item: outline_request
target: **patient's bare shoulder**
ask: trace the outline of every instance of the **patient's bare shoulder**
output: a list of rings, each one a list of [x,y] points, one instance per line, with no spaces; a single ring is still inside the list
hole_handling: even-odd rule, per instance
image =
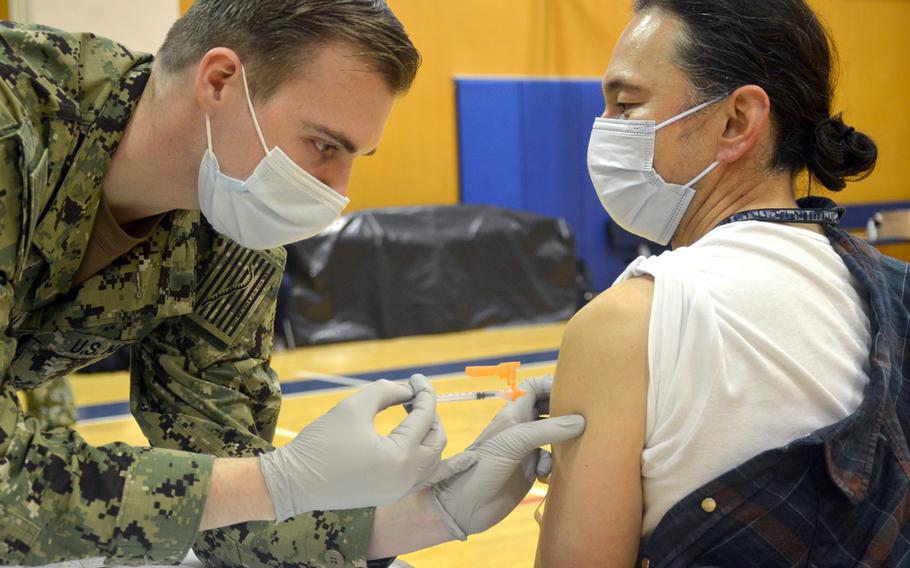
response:
[[[579,439],[554,446],[554,468],[538,547],[537,566],[551,567],[574,566],[628,566],[634,563],[641,534],[642,503],[640,474],[641,454],[644,445],[646,402],[648,379],[648,333],[653,287],[652,280],[640,278],[624,282],[603,293],[577,314],[568,325],[563,338],[551,400],[551,415],[578,413],[586,417],[586,431]]]
[[[606,318],[614,318],[629,319],[629,323],[635,323],[643,318],[646,322],[648,318],[654,289],[654,283],[652,277],[640,277],[627,280],[611,287],[596,297],[572,318],[569,325],[585,326],[601,322]]]
[[[613,386],[604,384],[605,380],[613,384],[630,380],[630,375],[641,377],[642,369],[647,375],[647,340],[654,286],[653,280],[649,278],[634,278],[614,286],[601,294],[572,318],[565,331],[560,352],[557,374],[557,389],[573,390]]]

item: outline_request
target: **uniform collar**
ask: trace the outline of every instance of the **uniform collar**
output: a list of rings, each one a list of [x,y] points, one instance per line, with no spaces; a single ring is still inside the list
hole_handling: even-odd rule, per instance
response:
[[[160,277],[157,293],[147,300],[155,302],[157,317],[166,318],[189,314],[193,311],[196,291],[197,246],[200,230],[201,216],[199,211],[177,210],[168,214],[156,230],[168,230],[167,243],[161,252],[160,267]]]
[[[60,294],[68,291],[84,255],[100,201],[102,184],[113,155],[150,76],[151,61],[144,61],[127,72],[107,98],[88,129],[64,180],[36,227],[33,243],[45,258],[48,268],[48,276],[35,290],[35,307],[49,303]]]

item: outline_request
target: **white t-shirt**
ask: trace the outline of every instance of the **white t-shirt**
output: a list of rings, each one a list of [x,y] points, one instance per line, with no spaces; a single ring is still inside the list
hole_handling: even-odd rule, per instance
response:
[[[669,509],[697,488],[768,449],[777,448],[848,416],[860,405],[868,378],[870,331],[867,300],[826,237],[803,228],[749,220],[717,228],[691,246],[633,262],[616,282],[643,275],[654,277],[654,294],[649,327],[649,380],[645,446],[642,455],[643,535],[646,539]]]

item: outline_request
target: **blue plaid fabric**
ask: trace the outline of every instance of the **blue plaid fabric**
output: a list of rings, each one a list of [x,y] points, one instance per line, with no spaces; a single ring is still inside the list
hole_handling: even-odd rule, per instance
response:
[[[833,246],[868,296],[872,337],[870,356],[871,373],[863,402],[855,412],[843,420],[783,447],[765,452],[691,493],[668,512],[639,553],[639,565],[653,568],[689,566],[760,567],[910,566],[910,456],[906,438],[910,422],[910,386],[903,391],[904,381],[910,379],[910,365],[903,364],[910,356],[910,265],[880,254],[875,248],[838,228],[836,223],[825,223],[825,230]],[[833,201],[812,197],[799,203],[802,208],[836,210]],[[793,219],[761,219],[789,223]]]

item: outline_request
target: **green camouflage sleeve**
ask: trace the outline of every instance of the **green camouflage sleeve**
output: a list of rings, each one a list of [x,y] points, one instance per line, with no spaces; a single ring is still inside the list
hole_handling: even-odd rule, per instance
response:
[[[284,258],[275,252],[252,253],[215,237],[217,253],[211,266],[201,259],[199,292],[192,315],[167,320],[133,349],[131,410],[152,445],[224,456],[253,456],[271,449],[281,398],[279,381],[269,365],[275,304]],[[283,567],[367,567],[366,550],[373,520],[373,509],[336,512],[315,512],[280,523],[248,523],[202,533],[193,549],[206,566]],[[234,317],[234,310],[244,310]]]
[[[15,385],[8,371],[16,353],[16,340],[10,318],[22,247],[22,229],[27,220],[22,203],[27,202],[35,159],[23,149],[22,126],[12,123],[0,128],[0,327],[4,332],[0,338],[0,520],[0,564],[43,564],[81,557],[106,557],[119,564],[174,563],[181,561],[192,544],[200,522],[213,458],[174,451],[142,449],[119,444],[93,448],[71,429],[57,428],[42,433],[35,418],[27,419],[20,411]]]
[[[65,376],[52,380],[34,389],[24,391],[26,406],[26,414],[37,419],[41,428],[47,430],[59,427],[71,427],[75,425],[77,417],[76,408],[69,377]]]

